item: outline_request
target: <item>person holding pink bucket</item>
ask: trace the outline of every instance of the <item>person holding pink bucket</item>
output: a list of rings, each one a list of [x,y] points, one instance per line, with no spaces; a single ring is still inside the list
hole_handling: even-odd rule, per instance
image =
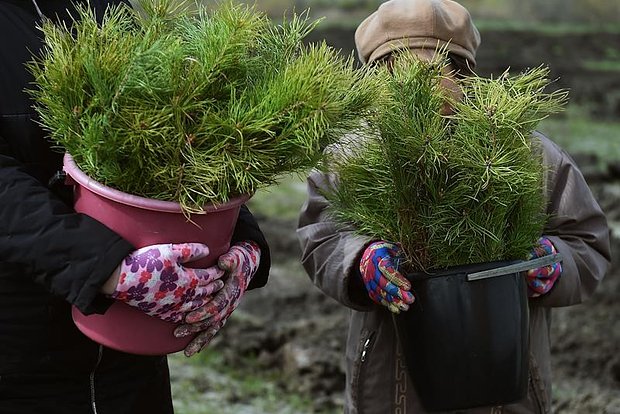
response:
[[[98,343],[82,333],[72,319],[72,309],[85,317],[106,312],[115,303],[120,302],[139,313],[174,324],[184,320],[193,324],[179,325],[176,339],[170,332],[170,340],[186,340],[185,355],[192,355],[208,344],[237,306],[246,290],[265,286],[270,266],[269,247],[256,221],[241,199],[232,207],[233,217],[229,240],[222,244],[204,242],[185,234],[166,242],[136,241],[122,234],[123,223],[117,232],[93,217],[75,211],[73,188],[53,177],[63,166],[63,155],[52,149],[36,119],[31,100],[24,91],[32,81],[24,64],[41,48],[42,40],[38,27],[46,17],[69,23],[74,3],[63,0],[13,2],[2,0],[0,4],[0,58],[3,63],[0,73],[0,179],[0,410],[3,414],[52,413],[133,413],[169,414],[173,412],[166,355],[138,355]],[[99,18],[114,0],[91,0],[90,4]],[[189,262],[206,259],[198,266]],[[153,224],[143,224],[153,231]]]

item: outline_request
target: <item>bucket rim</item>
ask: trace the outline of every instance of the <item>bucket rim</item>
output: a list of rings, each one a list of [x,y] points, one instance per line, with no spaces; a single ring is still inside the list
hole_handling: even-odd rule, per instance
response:
[[[516,259],[500,260],[496,261],[475,263],[471,264],[457,265],[442,269],[431,270],[423,272],[406,272],[402,275],[411,282],[450,276],[461,275],[465,277],[470,273],[473,273],[486,270],[503,267],[508,265],[520,263],[524,262],[524,260]],[[508,276],[514,273],[509,273],[501,276]]]
[[[184,213],[179,203],[171,201],[167,201],[144,197],[124,192],[105,185],[93,179],[80,169],[73,158],[69,153],[65,153],[63,159],[63,171],[75,181],[75,184],[85,188],[101,197],[123,204],[143,209],[161,212],[176,213]],[[235,208],[249,200],[251,196],[250,194],[243,194],[232,198],[228,201],[223,203],[209,203],[203,206],[202,212],[193,212],[190,214],[203,214]]]

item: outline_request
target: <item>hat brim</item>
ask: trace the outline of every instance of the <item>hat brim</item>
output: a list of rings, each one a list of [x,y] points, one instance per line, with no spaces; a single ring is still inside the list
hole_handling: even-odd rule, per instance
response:
[[[435,51],[445,49],[449,53],[462,57],[467,60],[472,70],[475,66],[475,58],[467,49],[453,42],[447,42],[440,39],[434,39],[426,37],[420,37],[416,38],[407,38],[391,40],[382,44],[374,50],[368,58],[367,62],[361,63],[371,63],[395,51],[406,49],[424,50],[422,57],[428,57],[429,61],[433,56]]]

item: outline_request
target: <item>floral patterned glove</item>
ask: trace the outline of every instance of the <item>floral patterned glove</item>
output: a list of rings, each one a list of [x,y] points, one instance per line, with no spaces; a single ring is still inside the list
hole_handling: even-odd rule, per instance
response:
[[[558,262],[551,265],[535,269],[529,270],[526,275],[528,286],[528,297],[537,297],[545,294],[550,291],[556,281],[561,274],[562,270],[561,262]],[[545,237],[541,237],[538,241],[536,246],[529,254],[528,259],[532,259],[557,253],[557,251],[551,241]]]
[[[206,245],[197,243],[165,244],[147,246],[139,249],[127,256],[120,265],[120,278],[112,297],[139,309],[151,316],[170,322],[181,322],[186,313],[199,308],[210,299],[212,294],[222,288],[224,284],[220,279],[225,272],[215,266],[207,269],[195,269],[184,267],[182,264],[208,256],[209,250]]]
[[[221,256],[218,261],[218,267],[226,271],[227,275],[224,286],[213,299],[202,307],[188,314],[185,319],[186,324],[176,328],[174,336],[183,337],[198,332],[200,332],[185,349],[184,354],[189,357],[193,355],[207,346],[219,330],[224,326],[232,312],[236,309],[252,278],[258,269],[260,261],[260,247],[251,240],[234,244],[229,251]]]
[[[400,248],[395,244],[383,241],[379,241],[371,244],[365,249],[360,262],[360,272],[365,286],[371,299],[375,302],[388,308],[391,312],[396,313],[407,310],[409,306],[414,300],[414,295],[410,292],[411,286],[409,281],[401,275],[394,263],[393,259],[397,259],[401,256]]]

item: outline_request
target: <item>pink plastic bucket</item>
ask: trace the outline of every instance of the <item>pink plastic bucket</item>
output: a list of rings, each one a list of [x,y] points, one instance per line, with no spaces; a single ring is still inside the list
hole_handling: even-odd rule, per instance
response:
[[[206,267],[214,264],[219,256],[228,250],[241,205],[249,199],[248,195],[238,197],[224,204],[205,206],[205,214],[192,214],[190,221],[184,216],[178,203],[149,199],[121,192],[94,181],[79,169],[70,155],[64,154],[64,170],[73,181],[74,187],[75,210],[91,217],[104,224],[138,248],[155,244],[168,243],[200,242],[208,245],[210,252],[208,257],[192,264],[193,267]],[[74,306],[72,313],[74,322],[81,332],[93,340],[110,348],[125,352],[144,355],[162,355],[177,352],[184,349],[194,337],[176,338],[172,334],[176,325],[150,316],[121,302],[116,302],[102,315],[96,314],[85,316]]]

